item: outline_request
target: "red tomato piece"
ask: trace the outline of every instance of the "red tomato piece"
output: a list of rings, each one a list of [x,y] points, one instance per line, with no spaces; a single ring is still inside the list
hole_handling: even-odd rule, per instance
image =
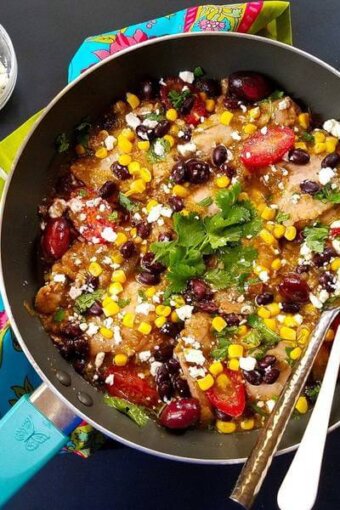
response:
[[[337,228],[331,228],[330,233],[330,237],[335,237],[333,238],[340,236],[340,227],[335,227]]]
[[[243,145],[243,146],[240,156],[241,161],[249,168],[256,168],[273,164],[281,160],[284,154],[294,145],[295,137],[294,131],[288,127],[278,127],[268,127],[266,133],[258,132],[248,138]]]
[[[196,97],[192,108],[189,114],[184,117],[185,120],[187,124],[191,124],[195,126],[198,125],[201,121],[201,117],[206,117],[207,113],[204,101],[200,98]]]
[[[106,371],[105,378],[113,373],[114,379],[112,385],[108,384],[105,386],[110,395],[125,399],[135,404],[150,407],[157,405],[158,399],[158,393],[150,384],[146,379],[142,379],[138,376],[137,369],[131,365],[127,365],[123,367],[113,365]]]
[[[246,404],[245,391],[245,387],[240,372],[234,371],[226,368],[223,373],[228,377],[229,381],[228,385],[219,385],[217,380],[212,388],[208,389],[205,393],[212,406],[217,409],[230,416],[235,417],[242,415]]]

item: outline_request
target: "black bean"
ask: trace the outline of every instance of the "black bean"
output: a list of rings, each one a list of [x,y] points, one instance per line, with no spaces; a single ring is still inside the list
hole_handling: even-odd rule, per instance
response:
[[[300,188],[303,193],[313,195],[319,191],[320,191],[321,187],[320,186],[317,182],[309,180],[304,180],[304,181],[300,183]]]
[[[214,413],[217,419],[223,421],[229,421],[233,418],[232,417],[216,408],[214,409]]]
[[[152,228],[150,223],[145,222],[141,222],[137,224],[137,232],[138,236],[144,239],[148,238],[151,233]]]
[[[164,362],[168,360],[172,357],[174,348],[174,345],[170,343],[165,343],[165,342],[161,344],[160,344],[158,349],[154,349],[154,357],[156,361]]]
[[[65,174],[61,176],[60,176],[56,184],[56,190],[58,194],[67,197],[69,196],[71,192],[78,188],[85,187],[85,184],[81,181],[76,178],[71,172],[69,172]]]
[[[158,274],[154,274],[144,271],[140,273],[139,273],[136,278],[140,283],[147,285],[155,285],[159,283],[160,283],[160,275]]]
[[[136,127],[136,134],[139,139],[146,141],[151,141],[156,137],[154,129],[149,127],[142,124]]]
[[[276,361],[276,357],[273,355],[266,355],[266,356],[257,362],[258,367],[263,370],[273,365]]]
[[[127,168],[127,167],[122,165],[117,162],[115,162],[111,167],[111,169],[112,171],[119,180],[126,180],[132,177]]]
[[[210,288],[208,284],[202,280],[198,278],[194,278],[189,281],[188,286],[188,291],[192,293],[194,298],[195,299],[199,301],[203,300],[204,299],[209,299],[212,295],[211,289]]]
[[[321,167],[326,168],[326,167],[335,168],[340,162],[340,155],[336,152],[332,152],[334,153],[329,154],[323,159],[321,163]]]
[[[158,274],[164,272],[166,268],[165,267],[162,263],[158,262],[155,261],[155,257],[154,253],[150,252],[148,252],[142,257],[141,262],[141,267],[145,270],[149,272],[154,274]]]
[[[322,287],[330,293],[334,291],[336,287],[336,276],[331,273],[327,271],[326,272],[322,274],[319,278],[319,282]]]
[[[224,104],[227,109],[231,110],[235,110],[240,109],[240,107],[241,103],[239,99],[231,97],[226,97],[224,100]]]
[[[263,381],[263,377],[261,373],[257,370],[252,370],[250,371],[243,371],[244,377],[246,380],[248,382],[253,385],[260,385]]]
[[[114,113],[112,112],[107,112],[100,118],[99,125],[100,129],[109,130],[111,130],[114,126],[116,119],[116,117]]]
[[[218,312],[218,308],[217,304],[213,301],[203,301],[201,302],[195,302],[195,308],[200,311],[205,312],[209,314],[213,314]]]
[[[99,316],[102,314],[103,310],[101,305],[97,302],[96,302],[87,310],[87,314],[90,315],[95,316]]]
[[[181,212],[179,211],[183,210],[184,206],[183,200],[179,197],[175,196],[169,198],[169,204],[172,210],[176,212]]]
[[[215,97],[220,95],[221,93],[221,86],[219,81],[215,79],[202,77],[195,80],[195,86],[200,92],[204,92],[205,93],[210,97]]]
[[[65,340],[62,344],[58,344],[57,346],[61,354],[65,359],[70,360],[76,358],[80,358],[86,356],[88,352],[88,342],[82,335],[74,339],[70,339]]]
[[[152,79],[146,79],[141,82],[140,87],[140,91],[141,95],[144,99],[149,100],[153,99],[158,95],[159,91],[159,85],[157,81]]]
[[[179,161],[173,166],[171,174],[171,178],[176,184],[180,184],[184,183],[187,179],[188,175],[187,171],[187,167],[184,161]]]
[[[168,132],[170,128],[171,125],[169,121],[167,120],[161,120],[154,129],[155,136],[158,138],[164,137]]]
[[[280,373],[279,369],[275,368],[271,368],[270,370],[266,371],[265,372],[263,378],[263,383],[268,384],[273,384],[278,378],[280,374]]]
[[[85,281],[86,286],[90,287],[94,290],[96,290],[98,288],[99,284],[99,278],[92,275],[88,275],[86,278],[86,283]]]
[[[327,247],[322,253],[318,253],[314,254],[313,259],[314,264],[318,267],[320,267],[329,262],[332,257],[336,255],[336,254],[333,248],[329,247]]]
[[[226,162],[220,167],[219,171],[226,175],[227,175],[228,178],[232,179],[236,174],[236,169]]]
[[[82,332],[78,324],[69,323],[65,325],[64,325],[61,330],[61,335],[69,339],[74,339],[82,335]]]
[[[106,181],[99,190],[99,194],[101,198],[107,199],[113,196],[117,197],[118,192],[116,184],[114,181]]]
[[[136,246],[134,242],[132,241],[126,241],[120,248],[120,252],[124,258],[124,259],[128,259],[130,258],[137,253]]]
[[[266,305],[272,303],[274,300],[274,296],[272,293],[266,292],[256,296],[255,301],[257,305]]]
[[[239,316],[234,313],[229,313],[225,314],[223,313],[222,315],[227,324],[228,327],[234,326],[238,326],[240,324],[241,320]]]
[[[72,365],[76,372],[80,374],[83,374],[85,370],[86,366],[86,361],[84,358],[81,358],[73,360]]]
[[[282,311],[286,313],[294,314],[299,313],[300,309],[300,305],[297,303],[286,302],[282,302]]]
[[[299,165],[303,165],[307,164],[310,160],[310,156],[308,152],[302,149],[291,149],[288,154],[288,157],[289,161]]]
[[[195,97],[192,95],[190,95],[184,100],[180,108],[180,113],[183,115],[187,115],[191,110],[193,106],[195,101]]]
[[[191,395],[190,390],[188,384],[186,380],[179,376],[174,376],[172,381],[173,383],[174,388],[181,397],[190,397]]]
[[[192,129],[188,128],[183,131],[183,135],[182,136],[178,135],[181,141],[188,142],[190,142],[192,134],[191,130]]]
[[[164,365],[166,366],[166,368],[170,374],[175,374],[179,373],[180,369],[180,365],[178,361],[174,358],[170,358]]]
[[[176,323],[171,322],[167,322],[160,328],[160,332],[168,337],[176,339],[183,327],[181,323],[180,322]]]
[[[218,145],[218,146],[214,148],[212,155],[212,161],[215,166],[219,167],[224,164],[227,160],[228,156],[227,148],[223,145]]]
[[[300,274],[308,272],[310,269],[310,265],[308,264],[301,264],[296,267],[296,273]]]
[[[157,388],[161,400],[165,401],[169,401],[171,398],[173,394],[173,387],[171,381],[168,381],[160,383]]]
[[[188,181],[194,184],[200,184],[204,183],[208,181],[210,176],[210,169],[208,163],[202,160],[196,159],[192,159],[186,162]]]

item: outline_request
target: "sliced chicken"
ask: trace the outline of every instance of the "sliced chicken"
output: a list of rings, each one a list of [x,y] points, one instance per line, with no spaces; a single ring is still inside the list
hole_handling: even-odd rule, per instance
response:
[[[242,298],[242,294],[238,292],[235,288],[230,288],[226,291],[217,291],[214,296],[214,300],[219,307],[222,312],[226,314],[233,313],[237,314],[246,313],[242,310],[247,310],[246,306],[247,304],[245,301],[239,302],[238,299]],[[251,309],[249,309],[248,313],[251,313]]]
[[[64,289],[63,285],[59,283],[51,283],[40,288],[36,296],[35,301],[35,307],[38,313],[45,314],[53,314],[61,305],[63,301],[64,297],[63,289]]]
[[[215,191],[214,187],[212,183],[208,183],[199,186],[192,192],[186,201],[186,206],[189,210],[194,209],[198,206],[201,201],[209,197],[213,197]],[[204,209],[204,215],[210,216],[216,214],[220,211],[219,207],[213,202],[211,205]]]
[[[194,132],[191,141],[193,143],[196,145],[197,151],[199,151],[200,157],[206,157],[210,156],[213,149],[216,145],[221,144],[228,146],[232,144],[233,140],[231,134],[233,130],[230,126],[226,126],[220,123],[219,115],[212,115],[209,119],[209,121],[204,124],[201,131]]]
[[[258,125],[261,127],[266,125],[272,120],[274,124],[285,126],[293,126],[296,122],[297,117],[301,111],[299,107],[290,97],[286,96],[285,98],[272,101],[264,102],[261,105],[261,114],[257,121]]]
[[[102,185],[109,180],[113,180],[113,173],[110,166],[118,159],[118,149],[113,149],[106,158],[100,159],[93,157],[88,157],[81,159],[79,159],[71,165],[71,171],[74,176],[82,181],[88,188],[96,190],[100,189]]]

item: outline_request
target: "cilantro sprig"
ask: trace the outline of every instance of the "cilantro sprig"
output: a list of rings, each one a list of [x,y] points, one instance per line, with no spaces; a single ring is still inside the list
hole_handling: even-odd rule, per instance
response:
[[[272,330],[266,326],[262,319],[256,315],[250,315],[247,321],[250,326],[254,329],[258,331],[258,332],[261,336],[261,339],[268,345],[272,345],[276,344],[280,341],[280,337]]]
[[[175,109],[178,110],[181,108],[184,102],[191,94],[190,90],[184,90],[180,92],[175,90],[171,90],[168,94],[168,98]]]
[[[76,298],[75,303],[76,308],[78,312],[82,314],[86,312],[95,302],[101,299],[104,293],[103,289],[99,289],[91,293],[86,293],[81,295]]]
[[[117,397],[112,397],[108,395],[104,395],[104,400],[105,404],[116,409],[120,412],[127,415],[131,419],[139,426],[142,427],[146,425],[149,421],[149,417],[147,413],[143,407],[139,406],[128,401]]]
[[[314,199],[315,198],[323,202],[323,203],[327,203],[340,204],[340,190],[338,187],[334,189],[332,188],[330,183],[328,183],[319,191],[314,195]]]
[[[312,227],[305,227],[303,231],[303,236],[304,234],[306,244],[311,251],[318,253],[322,253],[324,250],[326,240],[329,234],[329,227],[320,224]]]

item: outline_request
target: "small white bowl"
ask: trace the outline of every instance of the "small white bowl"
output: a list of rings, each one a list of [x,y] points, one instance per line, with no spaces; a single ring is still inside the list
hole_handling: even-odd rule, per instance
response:
[[[17,77],[17,61],[13,45],[11,40],[8,34],[1,24],[0,26],[0,110],[3,108],[9,99],[14,89],[16,83]],[[6,70],[4,83],[4,87],[2,89],[1,84],[3,81],[1,79],[3,67]]]

